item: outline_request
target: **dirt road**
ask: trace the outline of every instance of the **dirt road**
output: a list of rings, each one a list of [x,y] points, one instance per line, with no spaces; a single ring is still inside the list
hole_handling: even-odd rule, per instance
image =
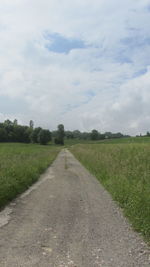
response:
[[[59,155],[53,164],[41,178],[39,182],[28,191],[8,206],[4,211],[0,213],[0,267],[30,267],[34,266],[41,267],[96,267],[100,266],[105,267],[134,267],[150,266],[149,255],[148,249],[138,234],[134,233],[119,209],[108,194],[99,183],[67,150],[63,150]]]

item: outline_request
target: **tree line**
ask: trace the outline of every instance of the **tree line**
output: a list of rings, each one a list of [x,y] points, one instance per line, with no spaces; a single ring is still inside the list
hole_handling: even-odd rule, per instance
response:
[[[116,138],[128,137],[130,136],[124,135],[121,133],[113,133],[109,132],[101,133],[95,129],[94,129],[90,132],[81,132],[78,130],[70,131],[66,131],[64,130],[64,126],[63,124],[59,124],[57,130],[55,131],[49,131],[48,129],[44,129],[40,127],[38,127],[34,128],[34,123],[31,119],[28,126],[19,125],[17,120],[15,119],[14,121],[8,120],[6,120],[2,123],[0,123],[0,142],[12,142],[33,143],[38,143],[44,145],[45,145],[49,142],[52,141],[56,144],[64,145],[64,139],[69,139],[90,140],[94,140],[92,141],[100,140]]]
[[[30,121],[29,126],[25,126],[19,125],[16,119],[14,121],[6,120],[2,123],[0,123],[0,142],[12,142],[31,143],[29,142],[36,143],[45,144],[51,140],[51,132],[48,130],[43,129],[40,127],[34,129],[34,125],[32,120]]]
[[[17,120],[15,119],[14,121],[8,120],[6,120],[2,123],[0,123],[0,142],[12,142],[31,143],[38,143],[42,145],[45,145],[52,140],[52,133],[47,129],[43,129],[40,127],[34,128],[34,124],[32,120],[30,120],[29,125],[30,126],[27,126],[19,125]],[[64,127],[61,123],[58,127],[57,134],[54,141],[55,141],[56,144],[60,144],[63,145],[64,143]]]
[[[115,138],[130,137],[127,135],[123,135],[123,134],[119,132],[117,133],[113,133],[109,132],[101,133],[95,129],[94,129],[90,132],[80,132],[79,130],[71,131],[65,131],[65,137],[68,139],[73,139],[90,140],[96,141],[98,140],[111,139]]]

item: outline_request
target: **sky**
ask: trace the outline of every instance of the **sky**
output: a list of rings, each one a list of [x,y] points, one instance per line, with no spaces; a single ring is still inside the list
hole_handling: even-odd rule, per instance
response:
[[[36,127],[40,126],[51,130],[56,129],[58,124],[63,123],[66,130],[74,130],[89,131],[96,129],[103,133],[108,131],[134,135],[150,131],[150,0],[128,0],[124,1],[114,0],[0,0],[0,121],[17,118],[20,124],[28,124],[32,118]]]

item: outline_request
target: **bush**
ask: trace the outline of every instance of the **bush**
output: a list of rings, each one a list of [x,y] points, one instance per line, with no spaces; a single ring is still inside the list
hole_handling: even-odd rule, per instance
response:
[[[55,137],[54,141],[55,144],[58,145],[56,144],[60,145],[64,145],[64,140],[56,138]]]
[[[42,145],[46,145],[50,140],[51,142],[51,134],[49,130],[47,130],[41,129],[38,135],[38,142]]]

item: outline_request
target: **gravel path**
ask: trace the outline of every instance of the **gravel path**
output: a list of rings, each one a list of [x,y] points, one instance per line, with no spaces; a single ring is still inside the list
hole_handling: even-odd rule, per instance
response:
[[[0,213],[0,267],[96,267],[100,266],[105,267],[134,267],[150,266],[150,262],[149,249],[138,234],[133,231],[120,210],[112,200],[109,195],[100,184],[73,156],[68,150],[62,150],[53,164],[33,187],[24,194],[9,205],[4,211]]]

